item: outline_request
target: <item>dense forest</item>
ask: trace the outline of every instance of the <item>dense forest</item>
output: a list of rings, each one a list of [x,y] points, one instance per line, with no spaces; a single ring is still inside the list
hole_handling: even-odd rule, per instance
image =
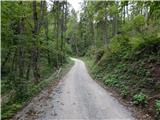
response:
[[[78,12],[73,9],[70,3],[66,1],[52,1],[51,9],[48,8],[49,4],[45,1],[16,1],[12,2],[4,1],[1,4],[1,80],[2,112],[2,118],[6,119],[13,116],[16,111],[23,107],[25,103],[41,90],[44,86],[44,84],[49,84],[44,80],[47,78],[53,73],[55,73],[69,61],[69,56],[83,57],[84,61],[86,61],[88,68],[93,77],[107,86],[117,91],[121,96],[129,101],[134,105],[140,107],[142,110],[151,115],[156,119],[160,119],[160,1],[84,1],[81,5],[81,10]]]
[[[2,88],[2,118],[4,113],[4,118],[11,115],[18,108],[31,97],[36,93],[42,89],[44,83],[43,79],[48,77],[52,72],[56,72],[67,60],[67,56],[71,51],[69,45],[66,41],[66,26],[69,16],[68,4],[66,1],[60,2],[54,2],[53,8],[49,13],[47,10],[47,6],[46,1],[18,1],[14,2],[2,1],[2,13],[1,15],[2,19],[1,23],[2,33],[1,31],[2,39],[2,50],[1,48],[2,56],[2,62],[1,66],[2,70],[2,80],[1,84]]]

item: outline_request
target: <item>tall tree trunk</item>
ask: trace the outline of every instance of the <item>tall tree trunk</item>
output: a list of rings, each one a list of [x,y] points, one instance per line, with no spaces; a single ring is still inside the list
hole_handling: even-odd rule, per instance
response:
[[[32,56],[30,56],[28,62],[26,73],[26,80],[29,80],[30,76],[30,72],[31,66]]]
[[[117,33],[117,14],[116,12],[113,16],[113,17],[112,28],[113,26],[112,36],[115,36]]]
[[[45,31],[45,35],[47,43],[47,47],[49,45],[48,40],[49,42],[48,31],[48,19],[46,17],[45,23],[45,27],[44,25]],[[48,49],[47,51],[47,55],[48,65],[51,65],[50,54]]]
[[[55,66],[59,67],[59,20],[57,18],[57,22],[56,29],[57,29],[56,36],[56,43],[57,55],[56,60],[57,58],[56,62],[57,60],[57,65]]]
[[[67,17],[68,13],[67,14],[68,8],[68,4],[69,3],[65,2],[65,7],[64,11],[65,9],[64,16],[64,32],[66,32],[67,28],[66,29],[67,24],[66,26],[67,21]],[[65,47],[66,36],[65,35],[67,34],[64,34],[64,42],[63,46],[64,48],[63,53],[64,57],[66,57],[66,53],[65,49],[66,45]]]
[[[94,46],[96,46],[94,33],[94,28],[93,19],[91,19],[90,22],[90,26],[91,30],[90,28],[91,32],[91,40],[94,42],[90,42],[93,43]]]
[[[104,27],[103,25],[104,29],[104,42],[106,45],[109,41],[109,33],[108,35],[109,23],[107,26],[107,18],[105,16]]]
[[[4,60],[5,61],[2,61],[1,69],[3,70],[5,65],[7,62],[11,54],[11,49],[10,47]]]
[[[128,8],[128,1],[126,7],[127,20],[129,21],[129,17]]]
[[[105,1],[105,14],[104,27],[104,33],[105,31],[104,36],[104,41],[106,45],[109,41],[109,30],[108,32],[109,28],[109,24],[107,25],[108,20],[107,19],[107,8],[106,10],[107,6],[107,3]]]
[[[59,13],[60,9],[60,5],[59,1],[56,1],[57,5],[56,14],[56,31],[57,29],[56,34],[56,47],[57,51],[56,64],[57,69],[59,66],[59,20],[60,20],[59,16],[60,12]]]
[[[124,5],[123,12],[123,21],[125,24],[125,13],[126,15],[125,11],[125,7]]]
[[[18,61],[19,71],[19,78],[22,78],[23,80],[24,74],[24,50],[22,46],[24,45],[22,45],[23,43],[21,39],[19,39],[19,48],[18,53],[19,51],[18,55],[19,55]],[[23,35],[24,29],[24,18],[21,18],[20,22],[19,23],[19,34],[22,35]]]
[[[39,26],[38,31],[44,23],[44,12],[46,4],[46,1],[41,1],[40,4],[40,18],[38,22],[38,28]]]
[[[35,40],[34,43],[34,47],[32,49],[32,56],[33,64],[32,62],[33,67],[33,71],[35,82],[38,82],[40,78],[39,68],[38,64],[39,54],[39,49],[38,49],[36,37],[38,33],[38,30],[39,26],[37,25],[39,25],[38,21],[37,10],[37,5],[36,1],[33,1],[33,17],[34,23],[33,36]]]
[[[77,46],[78,42],[76,37],[74,37],[75,39],[74,38],[76,50],[76,55],[79,56],[78,45]]]
[[[37,5],[36,1],[33,1],[33,15],[34,25],[33,34],[35,38],[35,34],[36,36],[38,32],[38,22],[37,9]]]
[[[14,71],[14,77],[13,80],[15,78],[17,71],[17,61],[16,63],[17,59],[17,47],[14,52],[14,54],[12,60],[12,65],[10,71],[12,74]]]
[[[57,32],[56,37],[57,35],[56,39],[56,43],[57,55],[56,60],[57,58],[57,67],[59,67],[59,18],[57,21],[57,25],[56,26]]]
[[[63,43],[64,35],[63,37],[64,25],[64,3],[62,7],[62,12],[61,25],[61,55],[62,53],[61,58],[61,65],[63,62],[63,54],[64,56],[63,51]]]

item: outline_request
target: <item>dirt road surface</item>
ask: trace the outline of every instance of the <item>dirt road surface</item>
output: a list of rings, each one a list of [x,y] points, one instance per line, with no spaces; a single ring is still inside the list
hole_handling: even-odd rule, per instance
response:
[[[33,99],[34,100],[12,119],[31,120],[68,120],[72,119],[77,120],[81,119],[98,120],[134,120],[134,118],[129,110],[118,102],[112,95],[110,92],[108,92],[93,80],[92,79],[88,73],[88,72],[83,61],[76,59],[72,58],[75,62],[74,66],[71,69],[64,77],[60,82],[56,88],[54,87],[46,91],[43,91],[40,95]]]

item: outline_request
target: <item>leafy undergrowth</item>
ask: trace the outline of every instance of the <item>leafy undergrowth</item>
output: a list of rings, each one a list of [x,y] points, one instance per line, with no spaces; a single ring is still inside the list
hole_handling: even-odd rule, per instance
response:
[[[114,48],[103,48],[98,51],[99,50],[94,50],[93,56],[87,54],[85,60],[94,78],[95,79],[100,81],[104,83],[105,85],[110,87],[116,90],[122,97],[123,98],[129,100],[131,104],[137,106],[140,108],[151,115],[156,119],[160,119],[160,110],[159,112],[160,105],[159,107],[160,99],[160,43],[158,40],[154,42],[150,42],[149,44],[144,44],[141,46],[135,49],[134,50],[126,47],[121,48],[117,51],[116,52],[112,52],[110,51]]]
[[[70,69],[73,64],[73,61],[69,60],[67,60],[68,62],[61,66],[61,68],[53,73],[52,74],[46,71],[47,70],[43,70],[44,72],[44,77],[45,79],[40,81],[38,84],[28,83],[30,82],[26,83],[27,85],[27,96],[22,99],[18,99],[13,95],[9,95],[12,97],[6,98],[4,99],[8,99],[6,103],[5,101],[3,105],[2,103],[2,111],[1,118],[4,119],[8,119],[12,118],[12,117],[16,112],[20,110],[35,96],[40,93],[43,89],[47,89],[48,85],[53,84],[59,81],[57,80],[60,80],[60,76],[61,77]],[[44,67],[43,69],[45,69]]]

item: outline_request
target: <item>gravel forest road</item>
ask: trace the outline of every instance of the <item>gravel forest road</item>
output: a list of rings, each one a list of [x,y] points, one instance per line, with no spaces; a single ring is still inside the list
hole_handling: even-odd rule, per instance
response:
[[[77,120],[81,119],[100,120],[132,120],[136,119],[132,116],[132,114],[126,107],[119,103],[117,99],[113,97],[111,93],[107,91],[98,84],[90,77],[83,61],[78,59],[72,58],[72,61],[73,59],[75,63],[74,65],[71,69],[64,77],[57,86],[56,88],[54,87],[47,91],[42,92],[42,94],[35,98],[32,102],[16,115],[13,119],[32,120],[68,120],[72,119]]]

